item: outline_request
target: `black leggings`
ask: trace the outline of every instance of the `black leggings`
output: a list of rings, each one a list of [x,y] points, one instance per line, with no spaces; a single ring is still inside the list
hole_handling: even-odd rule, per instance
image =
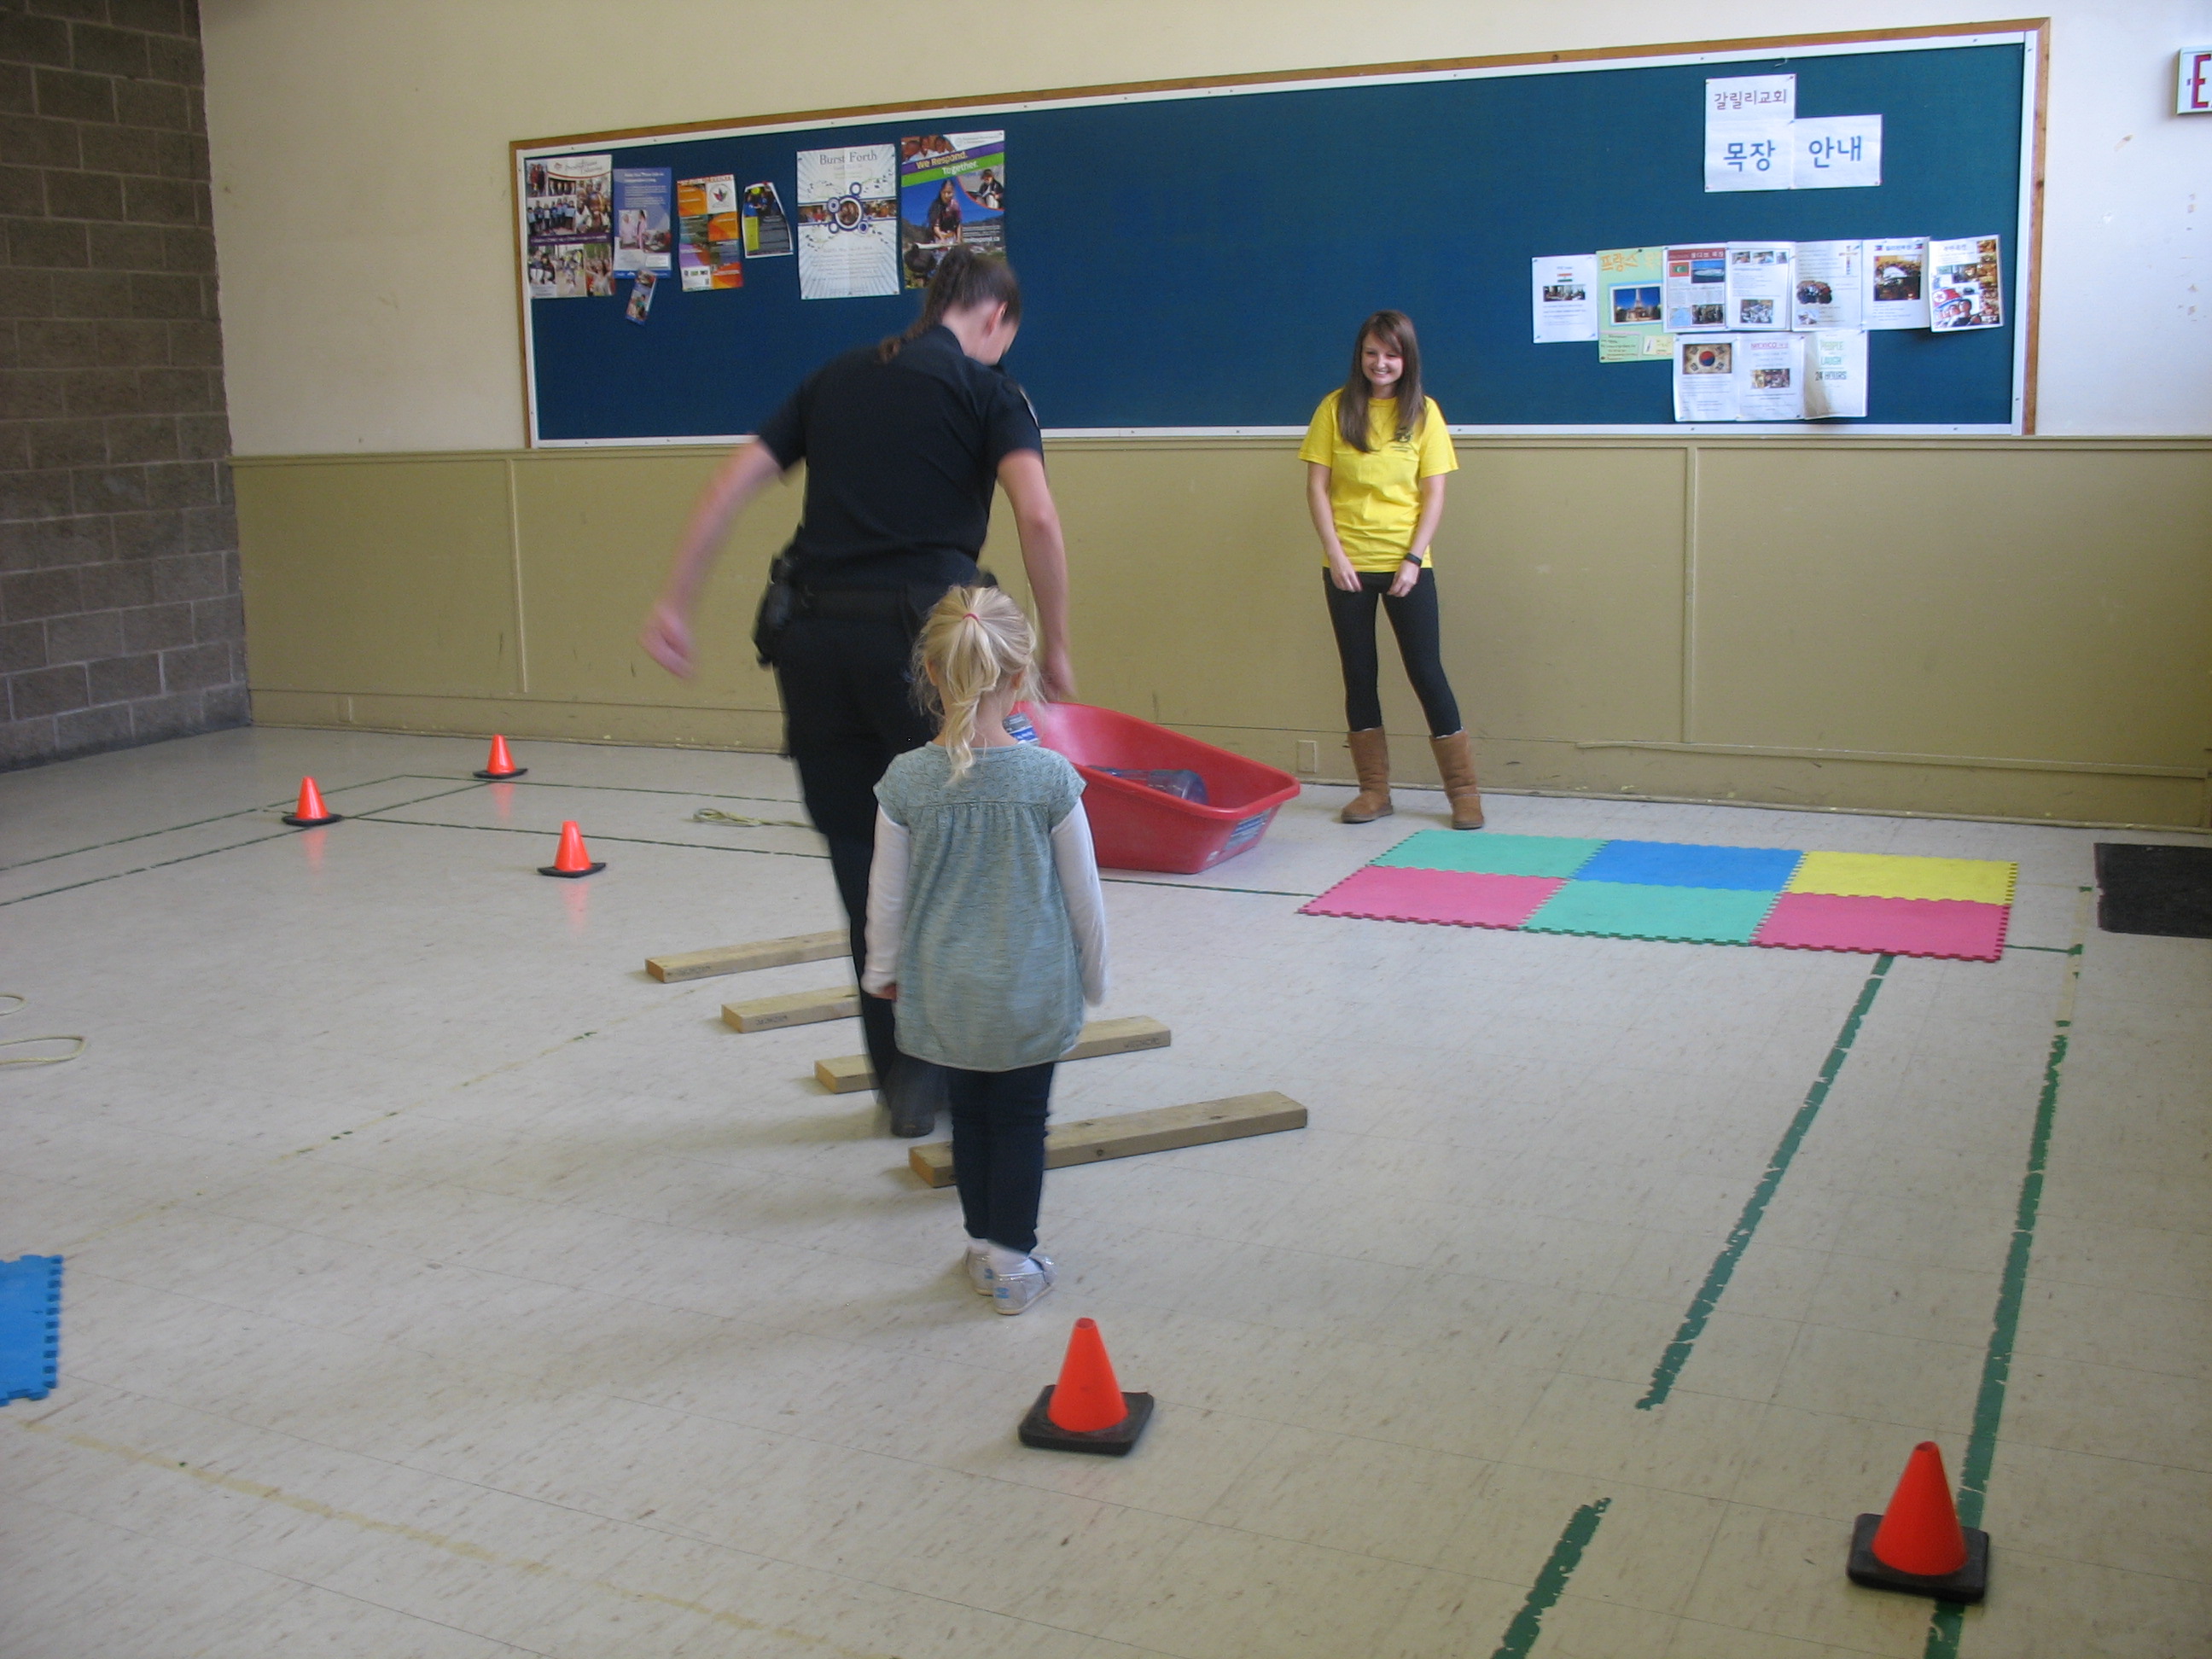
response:
[[[969,1236],[1024,1253],[1034,1249],[1045,1163],[1045,1141],[1054,1061],[1000,1073],[946,1068],[956,1181]]]
[[[1324,587],[1345,681],[1347,730],[1356,732],[1380,727],[1383,722],[1378,689],[1379,664],[1374,618],[1378,598],[1391,623],[1407,677],[1421,704],[1432,736],[1445,737],[1462,730],[1461,715],[1441,662],[1439,611],[1433,571],[1424,568],[1414,587],[1401,599],[1388,594],[1395,572],[1361,572],[1358,591],[1344,592],[1324,573]]]

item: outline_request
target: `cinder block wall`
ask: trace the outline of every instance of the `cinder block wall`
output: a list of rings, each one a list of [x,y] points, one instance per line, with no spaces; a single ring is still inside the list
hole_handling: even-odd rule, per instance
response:
[[[231,498],[198,18],[193,0],[0,0],[0,222],[6,244],[0,289],[0,769],[246,722],[248,712],[235,516]]]

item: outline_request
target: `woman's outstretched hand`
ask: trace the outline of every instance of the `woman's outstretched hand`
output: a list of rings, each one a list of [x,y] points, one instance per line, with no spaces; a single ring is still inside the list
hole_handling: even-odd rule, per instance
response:
[[[688,619],[673,605],[663,600],[652,608],[638,638],[641,645],[663,668],[680,678],[690,678],[693,665],[692,641]]]
[[[1359,575],[1346,558],[1340,556],[1329,559],[1329,571],[1331,580],[1338,589],[1346,592],[1358,592],[1361,586]]]

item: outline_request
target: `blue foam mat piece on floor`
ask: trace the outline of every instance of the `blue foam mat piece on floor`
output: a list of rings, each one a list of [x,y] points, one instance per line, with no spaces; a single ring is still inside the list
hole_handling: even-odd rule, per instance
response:
[[[1627,884],[1679,886],[1723,890],[1779,891],[1785,888],[1805,855],[1799,850],[1611,839],[1577,874],[1577,878]]]
[[[62,1257],[28,1255],[0,1263],[0,1406],[17,1399],[43,1400],[53,1388],[58,1377]]]

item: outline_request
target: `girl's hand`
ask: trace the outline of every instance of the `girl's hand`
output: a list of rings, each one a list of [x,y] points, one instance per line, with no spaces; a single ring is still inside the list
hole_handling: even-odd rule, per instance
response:
[[[1401,562],[1389,591],[1391,597],[1403,598],[1411,592],[1419,581],[1423,566],[1416,561],[1408,560]]]
[[[1361,586],[1359,575],[1345,556],[1339,555],[1329,559],[1329,574],[1334,585],[1342,592],[1358,592]]]
[[[887,982],[882,989],[870,994],[882,1000],[896,1002],[898,998],[898,987],[896,981]]]
[[[641,645],[663,668],[681,678],[689,678],[692,671],[692,641],[688,621],[678,607],[664,600],[654,605],[638,638]]]

